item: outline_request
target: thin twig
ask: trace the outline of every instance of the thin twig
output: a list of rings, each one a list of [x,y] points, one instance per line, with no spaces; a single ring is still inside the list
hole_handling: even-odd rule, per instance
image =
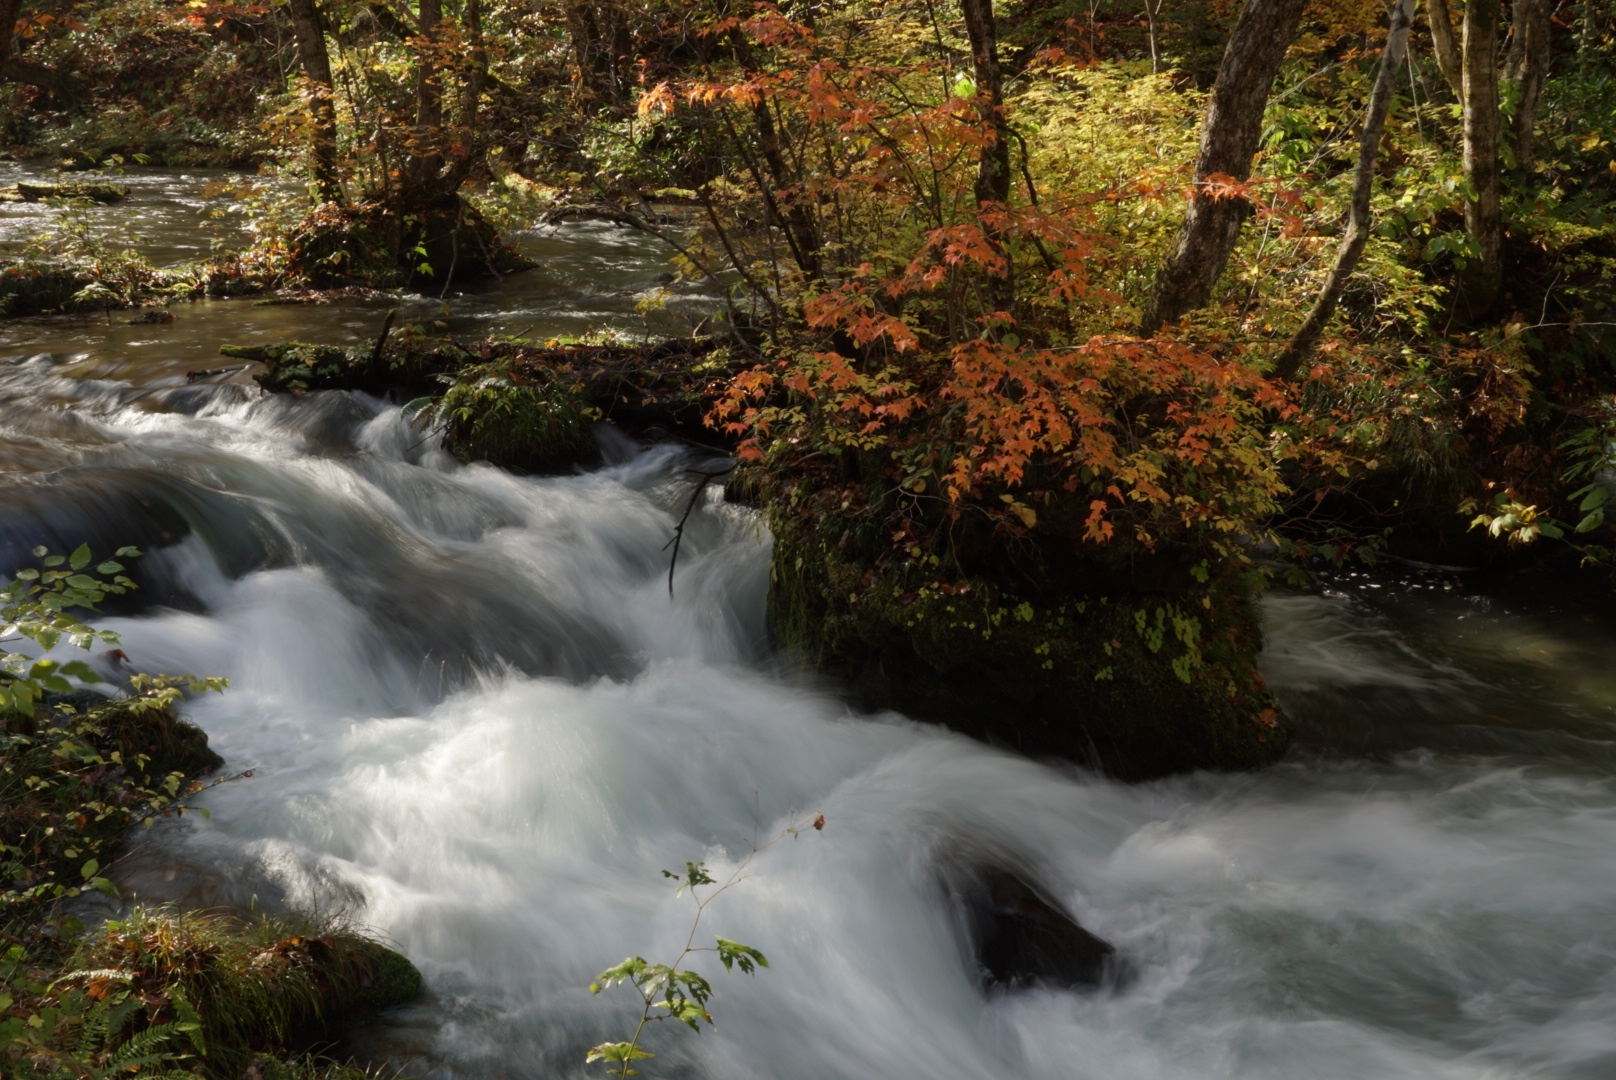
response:
[[[389,308],[386,314],[383,325],[373,347],[370,358],[370,362],[373,367],[380,362],[384,346],[396,315],[397,308]]]
[[[675,528],[673,536],[664,548],[672,547],[668,575],[668,592],[671,599],[673,595],[674,572],[685,526],[702,494],[711,480],[726,475],[736,467],[734,462],[723,469],[714,471],[686,470],[687,474],[701,478],[691,493],[684,512]]]

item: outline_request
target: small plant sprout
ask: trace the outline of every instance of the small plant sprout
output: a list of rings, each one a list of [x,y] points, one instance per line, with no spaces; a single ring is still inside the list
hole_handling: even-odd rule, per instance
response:
[[[642,1010],[632,1037],[629,1041],[601,1043],[590,1050],[585,1061],[604,1064],[619,1080],[638,1075],[632,1064],[655,1056],[640,1045],[648,1024],[675,1019],[699,1033],[701,1023],[715,1024],[707,1006],[714,990],[704,975],[679,967],[690,955],[700,952],[715,952],[727,973],[738,969],[749,976],[770,965],[764,953],[753,947],[715,934],[713,947],[698,947],[694,944],[707,906],[720,895],[749,876],[748,867],[760,852],[788,837],[797,836],[801,825],[789,826],[764,844],[754,844],[726,880],[719,882],[708,871],[704,862],[685,861],[683,872],[663,870],[663,876],[677,882],[676,898],[689,893],[696,909],[683,949],[670,964],[655,964],[635,955],[602,972],[590,986],[592,994],[619,984],[631,985],[642,999]],[[817,815],[807,824],[816,830],[824,829],[824,815]]]

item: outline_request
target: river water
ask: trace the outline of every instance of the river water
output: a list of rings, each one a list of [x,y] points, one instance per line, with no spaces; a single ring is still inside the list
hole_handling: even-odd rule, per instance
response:
[[[189,707],[233,768],[255,772],[206,796],[212,816],[161,830],[118,877],[127,894],[189,903],[313,907],[374,927],[425,972],[427,997],[357,1033],[346,1050],[382,1055],[424,1078],[598,1076],[582,1059],[593,1042],[629,1037],[637,1011],[627,990],[589,994],[592,976],[629,953],[670,959],[690,931],[691,909],[659,871],[703,858],[722,876],[757,842],[822,813],[826,824],[773,844],[704,916],[703,929],[758,946],[772,965],[751,978],[696,958],[715,983],[716,1031],[653,1030],[646,1077],[909,1078],[1602,1078],[1616,1075],[1616,637],[1603,600],[1539,574],[1483,583],[1469,575],[1353,576],[1266,598],[1267,672],[1301,731],[1292,757],[1269,771],[1122,786],[1056,763],[1034,763],[896,715],[853,715],[829,685],[806,684],[771,665],[763,622],[770,543],[755,514],[710,495],[691,520],[669,598],[665,547],[689,489],[680,452],[608,443],[606,467],[577,477],[525,478],[450,461],[392,405],[351,394],[266,399],[244,385],[182,385],[184,350],[212,327],[182,306],[165,350],[121,343],[93,319],[6,326],[33,356],[0,363],[0,545],[139,542],[146,606],[108,619],[141,669],[229,675],[233,689]],[[1129,979],[1101,991],[982,992],[939,869],[961,850],[990,851],[1018,866],[1125,957]],[[658,253],[587,225],[543,236],[568,258],[628,266],[588,318],[632,330],[634,291],[656,275]],[[493,307],[537,318],[566,307],[544,277],[491,290]],[[264,311],[296,328],[305,310],[230,303],[248,327]]]

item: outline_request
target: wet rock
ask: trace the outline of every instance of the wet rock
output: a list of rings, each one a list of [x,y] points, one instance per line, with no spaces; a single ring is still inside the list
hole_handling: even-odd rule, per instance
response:
[[[35,202],[50,198],[81,198],[104,204],[116,203],[128,197],[129,189],[123,185],[101,182],[81,182],[39,183],[19,182],[12,190],[20,201]]]
[[[1017,873],[991,864],[978,866],[954,887],[963,907],[967,933],[985,985],[1012,988],[1039,985],[1067,989],[1095,988],[1117,980],[1122,971],[1115,947],[1086,930]]]
[[[76,302],[77,295],[94,279],[85,271],[78,268],[26,261],[7,260],[0,263],[0,317],[20,317],[56,311],[76,310],[83,305]]]
[[[158,309],[145,312],[134,319],[126,320],[126,325],[154,325],[169,324],[176,321],[175,314],[165,309]]]
[[[483,460],[527,471],[553,471],[591,462],[597,454],[587,424],[601,418],[640,438],[650,433],[721,448],[729,446],[723,434],[705,424],[714,389],[737,367],[711,338],[679,338],[641,345],[550,343],[540,347],[492,340],[462,344],[440,339],[404,344],[385,339],[383,345],[331,346],[291,342],[268,345],[223,345],[222,355],[265,365],[254,379],[268,391],[358,390],[399,400],[444,395],[433,423],[447,422],[448,449],[467,460]]]

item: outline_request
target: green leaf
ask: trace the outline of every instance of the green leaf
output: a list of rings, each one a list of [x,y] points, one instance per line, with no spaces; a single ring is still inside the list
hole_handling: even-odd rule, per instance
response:
[[[693,888],[699,885],[714,884],[715,880],[706,872],[704,862],[685,861],[685,874],[682,876],[674,872],[663,870],[662,875],[667,878],[681,881],[680,887],[676,891],[676,895],[681,895],[686,889]]]
[[[1603,487],[1595,486],[1588,493],[1581,503],[1579,509],[1584,512],[1590,511],[1602,507],[1609,497],[1609,490]]]
[[[727,971],[733,970],[733,966],[738,965],[744,974],[755,974],[755,966],[768,967],[769,963],[764,955],[758,949],[721,937],[715,936],[719,958]]]
[[[1602,509],[1596,509],[1587,514],[1577,525],[1575,531],[1580,534],[1589,532],[1603,524],[1604,520],[1604,513]]]
[[[622,963],[602,972],[591,986],[592,993],[598,993],[603,989],[622,982],[635,981],[650,966],[642,957],[634,956],[625,959]]]
[[[81,544],[70,556],[70,565],[72,570],[79,571],[88,566],[92,559],[88,544]]]
[[[121,898],[115,886],[109,880],[104,877],[95,877],[89,883],[90,887],[102,892],[111,898],[117,900]]]
[[[93,878],[101,867],[99,861],[95,859],[91,859],[84,864],[81,871],[84,878],[89,879]]]
[[[610,1063],[621,1063],[647,1059],[655,1055],[640,1048],[637,1044],[627,1042],[601,1043],[590,1050],[586,1058],[587,1063],[605,1062]],[[632,1071],[628,1075],[635,1075]]]
[[[122,564],[109,560],[96,567],[97,574],[105,575],[110,575],[122,572],[125,568]]]

